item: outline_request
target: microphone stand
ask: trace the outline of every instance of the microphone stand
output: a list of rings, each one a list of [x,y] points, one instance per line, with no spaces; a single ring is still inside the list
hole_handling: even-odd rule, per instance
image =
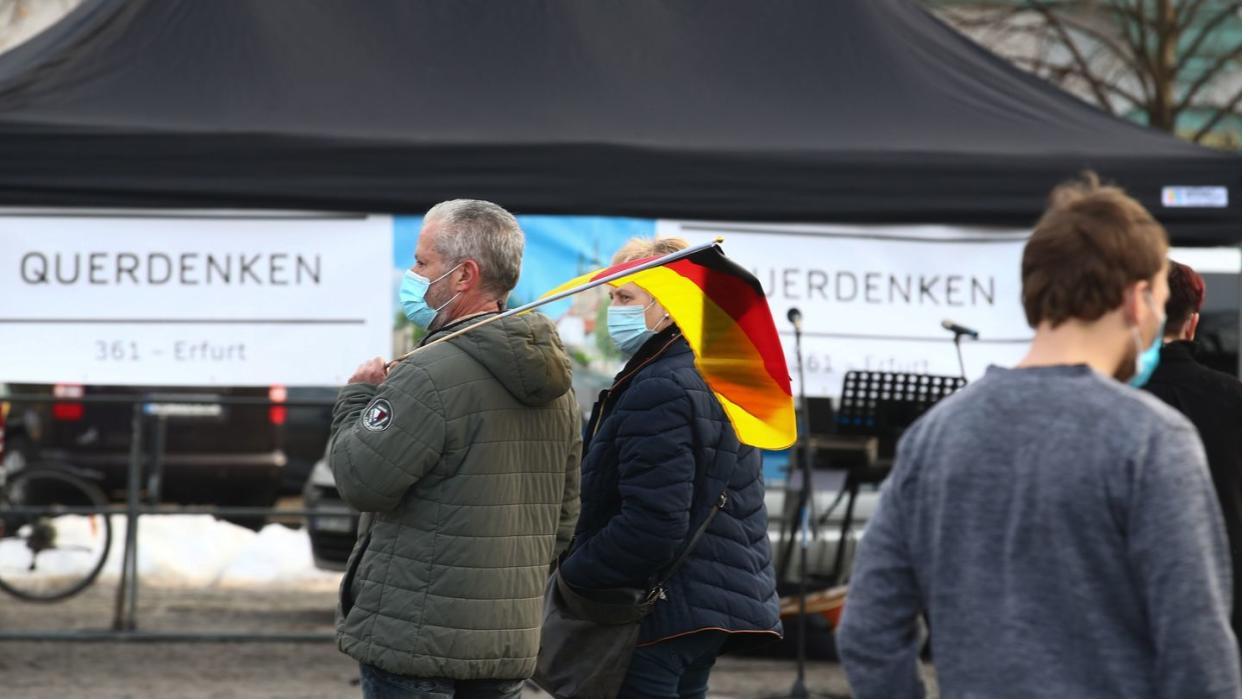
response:
[[[959,361],[960,374],[963,379],[966,379],[966,374],[964,366],[963,356],[961,346],[961,341],[965,333],[955,332],[953,341],[955,346],[957,357]]]
[[[801,325],[799,321],[794,321],[795,352],[799,379],[798,401],[800,409],[798,436],[794,446],[794,454],[802,474],[802,480],[796,513],[800,533],[798,594],[799,600],[799,610],[797,628],[797,654],[796,659],[797,675],[789,693],[772,699],[807,699],[820,696],[810,694],[806,687],[806,626],[807,551],[809,546],[810,506],[813,493],[812,484],[812,470],[807,441],[809,423],[806,398]]]

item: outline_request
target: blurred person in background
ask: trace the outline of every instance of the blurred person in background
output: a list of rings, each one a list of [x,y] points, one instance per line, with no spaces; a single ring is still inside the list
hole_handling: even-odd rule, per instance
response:
[[[642,622],[639,641],[618,697],[686,699],[706,697],[709,675],[720,653],[751,640],[780,639],[779,607],[771,559],[759,450],[740,443],[719,402],[695,367],[694,354],[675,323],[656,299],[631,282],[610,290],[608,333],[629,362],[596,404],[587,428],[582,469],[582,510],[573,545],[558,569],[564,581],[574,588],[592,590],[647,586],[683,552],[689,539],[724,493],[724,504],[682,566],[664,586],[665,594]],[[617,252],[612,264],[669,254],[688,246],[680,239],[634,239]]]
[[[1206,367],[1195,359],[1195,338],[1205,294],[1204,280],[1193,268],[1171,261],[1168,277],[1170,295],[1165,307],[1167,320],[1159,364],[1145,388],[1184,415],[1194,424],[1204,445],[1210,472],[1222,513],[1230,546],[1233,575],[1232,599],[1233,603],[1232,626],[1236,637],[1242,632],[1242,614],[1239,609],[1239,590],[1242,585],[1242,571],[1239,567],[1242,530],[1242,383],[1235,377]]]
[[[1138,387],[1147,381],[1159,360],[1168,290],[1166,231],[1137,201],[1090,175],[1057,188],[1024,249],[1021,267],[1023,307],[1035,335],[1026,356],[1013,370],[991,366],[984,377],[936,405],[902,436],[894,468],[861,543],[836,641],[855,697],[862,699],[923,697],[919,668],[920,615],[926,611],[941,697],[1076,697],[1136,699],[1242,696],[1238,651],[1229,621],[1232,586],[1227,540],[1201,443],[1189,420]]]
[[[358,539],[342,580],[337,629],[338,646],[361,664],[363,696],[369,698],[517,698],[534,670],[540,643],[543,593],[549,566],[570,541],[578,513],[581,416],[572,390],[570,362],[551,321],[537,313],[513,316],[476,329],[454,340],[430,343],[498,314],[518,281],[525,236],[511,213],[486,201],[454,200],[435,205],[426,215],[415,252],[415,264],[406,274],[399,293],[406,316],[429,333],[417,352],[395,363],[390,372],[378,357],[359,366],[335,405],[329,459],[342,499],[363,513]]]

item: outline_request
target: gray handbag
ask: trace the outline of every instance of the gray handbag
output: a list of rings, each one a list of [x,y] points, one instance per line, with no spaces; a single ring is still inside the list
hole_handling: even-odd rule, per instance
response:
[[[533,681],[546,692],[559,699],[614,699],[626,675],[638,639],[642,621],[665,596],[664,586],[686,561],[716,515],[727,503],[727,488],[695,532],[679,556],[649,588],[580,589],[570,586],[556,571],[549,579],[546,590],[540,649]]]

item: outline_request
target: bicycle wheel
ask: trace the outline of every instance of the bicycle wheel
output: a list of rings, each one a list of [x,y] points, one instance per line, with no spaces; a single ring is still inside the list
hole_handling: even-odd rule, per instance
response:
[[[18,507],[107,507],[107,499],[97,487],[74,475],[54,469],[30,468],[15,474],[0,493],[0,589],[23,600],[39,602],[52,602],[65,599],[88,587],[100,573],[106,561],[112,538],[111,522],[106,514],[62,514],[24,515],[5,512]]]

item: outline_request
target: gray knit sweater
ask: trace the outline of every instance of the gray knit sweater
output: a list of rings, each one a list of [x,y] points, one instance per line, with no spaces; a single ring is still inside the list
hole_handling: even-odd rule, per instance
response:
[[[982,379],[936,407],[907,432],[899,447],[897,465],[862,541],[837,641],[851,685],[858,699],[898,699],[923,696],[916,669],[919,615],[926,614],[942,698],[1042,697],[1179,698],[1242,696],[1238,649],[1229,625],[1231,575],[1222,521],[1198,436],[1189,422],[1156,399],[1078,365],[1006,370],[994,367]]]

